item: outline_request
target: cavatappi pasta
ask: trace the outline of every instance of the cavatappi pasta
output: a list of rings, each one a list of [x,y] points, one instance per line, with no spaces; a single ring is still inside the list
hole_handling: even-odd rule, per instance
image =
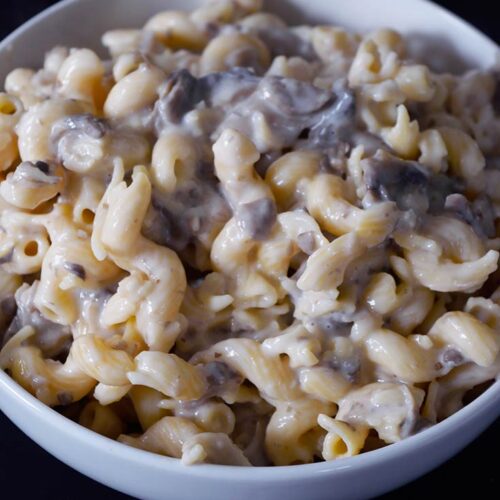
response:
[[[358,36],[331,25],[289,27],[277,16],[261,11],[260,0],[214,0],[191,13],[168,11],[157,14],[140,29],[116,29],[101,38],[111,57],[102,59],[89,49],[57,47],[48,52],[41,70],[15,69],[6,77],[0,108],[0,366],[35,397],[92,430],[135,447],[177,458],[187,464],[286,465],[348,457],[404,439],[460,410],[467,393],[496,379],[500,372],[500,291],[497,272],[500,243],[500,80],[497,72],[471,71],[463,75],[437,74],[407,55],[404,38],[389,28]]]

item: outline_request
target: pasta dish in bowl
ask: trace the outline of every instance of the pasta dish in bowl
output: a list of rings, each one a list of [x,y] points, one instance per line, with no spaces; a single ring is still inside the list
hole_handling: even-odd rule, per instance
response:
[[[495,380],[500,372],[500,290],[498,282],[499,147],[500,123],[498,74],[493,70],[473,70],[458,75],[437,71],[414,59],[403,35],[386,27],[359,34],[332,24],[290,25],[252,0],[215,0],[187,12],[171,9],[154,14],[140,29],[110,29],[101,36],[108,57],[87,48],[56,46],[47,52],[41,69],[15,68],[8,73],[0,100],[0,192],[1,368],[31,395],[84,427],[138,449],[180,459],[184,465],[286,466],[342,459],[376,450],[423,432],[452,415]]]

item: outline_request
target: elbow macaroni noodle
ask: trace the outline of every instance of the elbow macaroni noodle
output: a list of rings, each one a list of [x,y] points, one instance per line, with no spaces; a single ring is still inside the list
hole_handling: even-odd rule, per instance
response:
[[[137,448],[181,459],[184,464],[285,465],[346,458],[409,437],[459,410],[470,390],[500,377],[500,295],[497,278],[500,238],[498,73],[473,71],[461,76],[434,73],[425,65],[412,62],[401,35],[387,28],[360,36],[336,26],[288,27],[278,16],[261,12],[260,0],[211,0],[193,12],[160,11],[140,29],[116,29],[102,35],[111,59],[104,60],[87,48],[56,47],[47,54],[42,69],[16,68],[7,76],[0,102],[0,366],[32,395],[94,431]]]

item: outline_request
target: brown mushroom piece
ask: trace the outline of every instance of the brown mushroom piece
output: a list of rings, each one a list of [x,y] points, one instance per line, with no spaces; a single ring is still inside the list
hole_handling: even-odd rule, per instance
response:
[[[225,393],[232,392],[238,388],[243,382],[244,378],[225,363],[218,361],[213,361],[203,365],[201,369],[207,381],[209,387],[207,397],[219,396]]]
[[[261,79],[251,69],[240,67],[236,67],[224,72],[212,73],[202,77],[199,81],[205,101],[208,106],[224,106],[233,105],[250,95],[256,89],[258,84]]]
[[[273,75],[260,78],[247,68],[234,68],[228,71],[211,73],[199,78],[194,77],[185,68],[172,75],[163,90],[153,112],[153,120],[158,133],[171,125],[180,123],[186,114],[196,108],[201,103],[215,110],[213,118],[212,129],[221,131],[227,128],[233,128],[247,134],[253,141],[252,128],[256,113],[262,114],[272,128],[274,143],[269,147],[261,148],[261,154],[291,146],[306,131],[305,147],[318,149],[334,147],[339,141],[349,141],[353,127],[355,111],[355,97],[342,81],[332,90],[324,90],[309,83]]]
[[[26,326],[30,326],[34,328],[36,333],[30,340],[31,343],[41,349],[45,357],[52,358],[59,356],[68,350],[71,341],[72,339],[70,326],[60,325],[44,317],[34,303],[35,296],[38,285],[36,280],[31,286],[25,283],[15,292],[16,313],[9,326],[4,336],[4,343],[8,340],[22,328]]]
[[[276,27],[269,28],[259,28],[252,31],[267,47],[271,54],[272,58],[282,55],[288,57],[301,57],[308,61],[313,61],[318,58],[311,43],[294,32],[287,27]]]
[[[145,163],[150,153],[150,146],[147,139],[134,132],[123,129],[112,129],[107,122],[88,113],[67,116],[55,122],[51,130],[50,140],[54,152],[65,168],[80,173],[92,173],[104,177],[110,173],[114,167],[113,160],[118,156],[123,159],[125,168],[130,168],[138,164]]]
[[[173,73],[169,78],[163,87],[158,100],[154,108],[155,124],[157,130],[161,130],[169,123],[179,123],[185,114],[194,108],[203,98],[198,79],[185,69],[182,69]]]
[[[482,238],[494,238],[496,233],[495,224],[495,218],[493,206],[490,198],[486,195],[481,195],[471,203],[463,194],[455,193],[446,197],[445,204],[445,210],[458,217],[471,226],[478,236]]]
[[[261,153],[266,153],[294,146],[299,139],[303,139],[298,146],[310,149],[326,149],[335,148],[341,141],[349,141],[353,127],[355,101],[351,92],[339,85],[333,90],[325,90],[303,81],[273,75],[262,78],[255,92],[232,108],[230,112],[219,126],[219,131],[229,128],[234,128],[251,138]],[[262,128],[267,131],[263,136]]]
[[[98,139],[103,137],[110,129],[105,121],[96,117],[89,113],[78,115],[72,115],[65,117],[54,124],[51,132],[52,136],[56,141],[59,136],[71,131],[77,131],[91,138]]]
[[[318,111],[332,99],[332,93],[314,86],[308,82],[304,82],[290,78],[285,78],[277,76],[269,76],[262,79],[258,89],[260,98],[262,101],[266,102],[275,109],[281,111],[283,114],[291,116],[298,115],[307,115]]]
[[[215,184],[213,179],[202,183],[197,181],[199,174],[193,181],[188,183],[169,196],[163,196],[157,192],[153,194],[152,202],[149,208],[144,221],[142,231],[145,236],[161,245],[167,246],[179,252],[185,249],[189,244],[199,241],[203,244],[209,244],[212,236],[229,220],[231,213],[227,203]]]
[[[0,349],[8,339],[6,332],[9,325],[12,321],[16,314],[17,308],[16,300],[14,296],[10,296],[5,298],[0,301]]]
[[[57,184],[61,181],[60,172],[57,165],[53,163],[49,163],[42,161],[31,162],[27,161],[28,162],[22,162],[16,169],[14,176],[19,178],[19,180],[24,180],[35,186],[39,186],[49,184]]]
[[[191,239],[191,235],[187,227],[183,226],[175,215],[164,206],[157,198],[153,198],[143,223],[142,232],[145,237],[160,245],[166,246],[178,251],[184,249]]]
[[[377,200],[384,201],[395,201],[400,210],[413,210],[425,213],[429,208],[429,202],[427,194],[429,173],[425,168],[415,162],[404,161],[388,155],[378,155],[364,163],[364,179],[367,189]]]
[[[37,208],[45,202],[54,198],[64,189],[64,173],[61,166],[53,162],[35,161],[37,162],[25,161],[19,164],[14,171],[8,174],[6,179],[0,185],[0,195],[9,203],[19,208],[31,210]]]
[[[160,97],[155,106],[153,114],[156,130],[161,131],[170,124],[179,123],[187,113],[194,109],[203,101],[208,107],[218,107],[236,104],[254,91],[260,79],[250,70],[243,68],[234,68],[228,71],[211,73],[200,78],[194,77],[188,70],[184,69],[174,72],[163,87]]]
[[[429,212],[434,213],[443,211],[445,201],[447,196],[460,190],[461,186],[458,180],[449,177],[441,174],[432,174],[428,168],[416,162],[403,160],[393,156],[383,151],[378,151],[374,157],[363,161],[364,180],[368,191],[376,201],[395,201],[400,210],[412,210],[418,213],[424,213]]]
[[[358,383],[362,366],[361,363],[362,359],[359,351],[355,351],[351,356],[343,357],[333,354],[326,363],[326,366],[341,374],[346,380],[352,383]]]
[[[276,221],[277,213],[276,205],[272,199],[268,198],[261,198],[248,203],[240,204],[236,211],[236,219],[239,225],[243,230],[247,234],[254,240],[263,240],[267,238]]]
[[[317,149],[330,148],[340,141],[349,143],[352,139],[352,130],[354,129],[355,111],[355,99],[354,95],[344,84],[344,82],[339,82],[335,87],[334,92],[335,98],[327,108],[322,111],[315,122],[311,125],[308,135],[308,142],[310,148]]]

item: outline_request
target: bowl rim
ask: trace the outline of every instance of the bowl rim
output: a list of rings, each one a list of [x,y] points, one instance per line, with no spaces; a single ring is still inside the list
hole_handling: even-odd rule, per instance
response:
[[[178,459],[135,448],[98,434],[64,416],[40,401],[16,382],[4,371],[0,369],[0,394],[3,392],[24,406],[27,415],[28,409],[49,426],[58,428],[62,432],[73,435],[76,440],[85,442],[100,452],[117,456],[122,460],[138,463],[142,466],[159,469],[169,469],[180,474],[186,474],[200,478],[213,478],[215,472],[217,479],[228,481],[255,480],[257,475],[260,480],[286,481],[306,479],[321,474],[332,473],[354,469],[360,470],[404,457],[414,449],[422,448],[438,438],[442,438],[464,428],[480,414],[494,412],[500,417],[500,377],[491,386],[473,401],[449,417],[417,434],[379,449],[342,459],[306,464],[282,466],[234,466],[211,464],[198,464],[194,466],[186,466]],[[68,8],[73,4],[82,3],[87,0],[62,0],[38,13],[17,28],[0,41],[0,57],[20,34],[56,12]],[[483,43],[498,51],[499,45],[473,25],[447,9],[431,0],[412,0],[430,4],[456,24],[464,25],[480,37]]]
[[[436,3],[432,0],[417,0],[429,4],[437,11],[441,14],[449,18],[451,22],[456,25],[461,25],[465,27],[470,31],[475,33],[475,35],[479,37],[484,44],[488,45],[492,49],[496,50],[499,54],[500,46],[491,38],[470,22],[451,11],[445,7],[441,5]],[[77,0],[69,0],[72,1],[79,1]],[[0,48],[1,51],[1,45]]]
[[[140,462],[142,466],[157,468],[169,468],[174,472],[202,477],[212,477],[215,472],[220,480],[253,480],[258,473],[260,479],[268,479],[289,481],[292,475],[294,480],[326,473],[333,473],[344,470],[369,468],[374,465],[404,457],[414,449],[422,448],[436,440],[464,428],[480,414],[486,414],[496,409],[496,413],[500,415],[500,380],[496,380],[490,387],[470,403],[442,421],[412,436],[378,449],[347,458],[307,464],[280,466],[235,466],[211,464],[197,464],[193,466],[183,465],[180,459],[164,456],[129,446],[96,433],[73,421],[41,402],[18,384],[4,371],[0,369],[0,392],[6,393],[37,415],[43,421],[51,420],[49,425],[69,434],[73,434],[76,440],[86,442],[100,452],[116,455],[127,461]]]
[[[58,2],[44,9],[33,16],[16,28],[0,41],[0,56],[3,51],[8,50],[11,42],[24,31],[28,29],[46,17],[50,16],[56,12],[67,8],[74,4],[85,2],[87,0],[59,0]],[[482,43],[490,47],[491,50],[496,50],[500,61],[500,45],[493,40],[479,29],[468,21],[443,6],[436,3],[432,0],[401,0],[409,2],[420,2],[426,4],[441,14],[447,17],[450,22],[457,26],[461,25],[474,34],[480,39]]]

